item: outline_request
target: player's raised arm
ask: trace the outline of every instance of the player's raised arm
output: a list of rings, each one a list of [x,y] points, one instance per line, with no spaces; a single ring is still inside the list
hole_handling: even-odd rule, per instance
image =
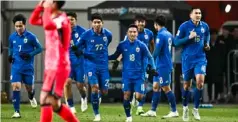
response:
[[[43,23],[42,19],[41,12],[43,12],[44,9],[43,6],[44,1],[42,0],[41,0],[37,6],[36,6],[29,19],[29,23],[33,25],[37,25],[41,26]]]
[[[120,55],[122,53],[121,48],[121,42],[117,47],[116,52],[115,50],[114,54],[111,55],[107,58],[110,60],[116,60]]]
[[[31,55],[29,56],[34,56],[42,52],[42,47],[40,43],[39,42],[39,41],[36,36],[33,36],[33,40],[31,41],[33,41],[33,45],[35,48],[35,50],[29,53]]]
[[[60,23],[63,22],[59,19],[54,22],[52,18],[52,7],[51,7],[53,3],[53,0],[46,0],[44,3],[44,7],[43,18],[42,16],[43,20],[43,25],[44,29],[49,30],[53,30],[57,28],[61,28],[62,24]]]

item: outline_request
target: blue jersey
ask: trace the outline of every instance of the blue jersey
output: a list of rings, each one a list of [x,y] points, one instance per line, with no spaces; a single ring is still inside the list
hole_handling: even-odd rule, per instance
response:
[[[102,28],[102,30],[100,34],[95,33],[93,29],[90,29],[84,32],[81,37],[79,42],[77,45],[80,49],[83,48],[84,48],[84,54],[85,62],[84,62],[86,66],[93,67],[101,69],[108,69],[108,46],[112,40],[112,35],[110,31],[104,28]]]
[[[9,37],[9,55],[10,55],[14,58],[14,62],[12,64],[12,70],[18,70],[16,71],[22,70],[20,71],[29,70],[27,69],[33,70],[34,65],[33,64],[34,60],[34,56],[42,51],[42,48],[37,38],[34,34],[29,31],[25,30],[23,34],[19,36],[17,32],[12,33]],[[28,60],[24,60],[20,57],[19,53],[25,53],[30,54],[30,59]]]
[[[174,43],[177,46],[182,46],[182,61],[185,60],[193,62],[204,61],[206,61],[206,58],[204,50],[204,44],[210,45],[209,44],[210,40],[210,36],[209,27],[206,22],[200,21],[199,24],[197,26],[191,21],[193,20],[190,20],[185,22],[181,25],[180,25],[179,29],[176,35],[176,37]],[[195,38],[191,39],[189,39],[190,32],[194,30],[195,33],[196,31],[197,36]]]
[[[171,70],[172,70],[172,61],[171,57],[172,59],[171,53],[173,38],[172,34],[164,27],[159,31],[158,31],[156,39],[156,46],[155,50],[153,54],[153,56],[156,61],[156,67],[157,69],[164,68]]]
[[[145,44],[146,44],[148,48],[151,41],[154,41],[154,35],[152,31],[146,28],[143,28],[145,29],[141,32],[138,32],[138,34],[137,39],[141,41]],[[124,40],[127,40],[128,38],[129,37],[125,36]]]
[[[83,27],[76,25],[78,26],[73,27],[71,35],[71,38],[70,47],[74,46],[79,42],[80,38],[80,37],[82,34],[82,33],[86,31]],[[70,56],[71,66],[74,66],[78,65],[83,64],[83,56],[78,57],[76,56],[74,51],[70,48]]]
[[[145,76],[144,75],[144,60],[148,58],[149,60],[149,62],[152,66],[154,70],[155,68],[154,60],[153,58],[147,47],[144,43],[139,40],[136,39],[134,42],[130,42],[129,40],[121,41],[117,47],[116,51],[113,55],[109,56],[109,60],[115,60],[121,54],[122,54],[123,70],[123,77],[136,78]]]

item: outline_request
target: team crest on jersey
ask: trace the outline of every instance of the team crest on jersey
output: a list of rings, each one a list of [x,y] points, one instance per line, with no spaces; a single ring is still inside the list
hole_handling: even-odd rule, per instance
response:
[[[77,33],[75,33],[75,38],[78,38],[79,36],[79,34]]]
[[[136,52],[139,52],[140,50],[140,48],[138,46],[136,49]]]
[[[94,40],[91,40],[91,43],[94,43]]]
[[[16,43],[15,39],[13,42],[14,43]]]
[[[91,77],[92,76],[92,72],[88,72],[88,76]]]
[[[148,35],[146,33],[144,36],[145,39],[148,39]]]
[[[26,38],[24,38],[24,43],[27,43],[28,39]]]
[[[103,39],[106,43],[107,40],[107,37],[105,36],[104,35]]]
[[[201,31],[203,34],[205,31],[205,30],[202,26]]]

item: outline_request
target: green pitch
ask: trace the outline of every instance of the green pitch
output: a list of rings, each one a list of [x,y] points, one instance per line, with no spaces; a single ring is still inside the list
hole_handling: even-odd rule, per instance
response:
[[[214,105],[214,107],[212,108],[203,108],[199,109],[201,117],[201,121],[199,122],[238,122],[238,105]],[[29,104],[22,104],[21,107],[21,114],[22,118],[16,119],[11,119],[11,117],[13,113],[13,108],[11,104],[2,104],[1,107],[1,122],[39,122],[40,114],[40,110],[39,106],[37,109],[32,109]],[[102,122],[124,122],[126,117],[125,118],[124,110],[122,104],[117,103],[113,104],[104,104],[102,103],[100,107],[100,111]],[[182,106],[177,104],[179,115],[180,113],[180,117],[176,118],[166,119],[167,120],[161,119],[161,116],[167,114],[169,111],[169,106],[166,104],[161,104],[158,109],[157,112],[157,117],[152,117],[154,118],[136,116],[135,113],[136,109],[133,109],[133,122],[182,122],[182,117],[181,119],[182,111]],[[83,114],[80,110],[80,105],[76,105],[77,112],[77,116],[80,120],[82,122],[92,122],[93,118],[94,118],[91,106],[91,104],[89,104],[89,109],[84,113]],[[57,122],[63,122],[55,113],[52,121]],[[194,120],[191,113],[192,109],[192,105],[190,105],[190,122],[194,122],[197,120]],[[150,106],[151,105],[147,104],[143,107],[145,111],[149,110]]]

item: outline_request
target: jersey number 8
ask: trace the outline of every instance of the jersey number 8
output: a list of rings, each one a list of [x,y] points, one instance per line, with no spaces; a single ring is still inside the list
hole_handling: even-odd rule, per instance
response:
[[[135,61],[135,55],[134,54],[130,54],[130,61]]]

